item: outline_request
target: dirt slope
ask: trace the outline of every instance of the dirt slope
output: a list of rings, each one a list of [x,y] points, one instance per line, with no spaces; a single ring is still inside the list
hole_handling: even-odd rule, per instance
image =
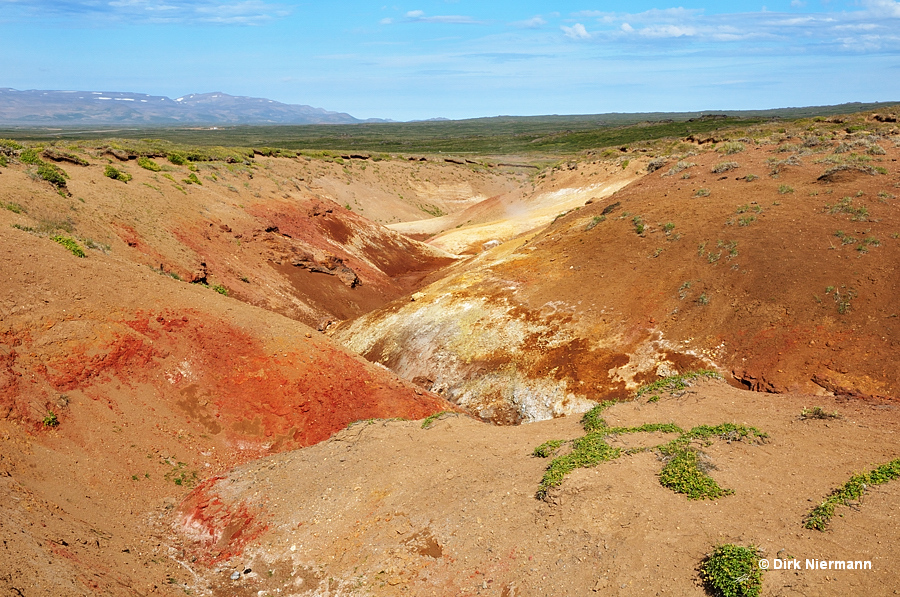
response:
[[[89,244],[183,280],[217,285],[243,300],[320,328],[329,321],[352,318],[414,290],[425,276],[453,261],[453,257],[440,249],[423,244],[378,225],[374,220],[396,212],[401,218],[412,208],[420,218],[427,210],[452,211],[513,184],[510,175],[445,163],[349,159],[342,165],[325,159],[258,157],[244,163],[208,162],[178,166],[158,157],[159,173],[143,169],[124,152],[115,149],[122,161],[100,147],[57,147],[39,155],[47,164],[55,161],[46,155],[73,157],[88,165],[59,161],[68,178],[61,197],[53,186],[37,178],[36,166],[22,163],[12,151],[8,168],[0,168],[0,202],[22,208],[10,222],[48,234],[64,231]],[[108,165],[134,178],[126,183],[103,176]]]
[[[470,206],[463,210],[440,217],[394,224],[389,224],[389,228],[411,236],[430,236],[429,244],[455,254],[476,254],[482,251],[486,242],[504,242],[517,236],[546,226],[562,213],[583,205],[588,201],[596,201],[606,198],[640,177],[646,159],[602,160],[590,162],[570,161],[533,175],[531,185],[523,185],[515,191],[495,196]]]
[[[584,433],[573,417],[514,427],[496,427],[461,417],[446,417],[427,430],[418,423],[380,423],[352,428],[317,446],[252,462],[198,488],[169,518],[196,564],[177,578],[192,589],[214,595],[492,595],[496,596],[703,595],[696,568],[715,545],[728,542],[760,546],[766,558],[872,561],[871,571],[773,570],[764,575],[762,595],[887,595],[900,583],[896,565],[900,533],[896,521],[899,495],[895,484],[873,487],[855,508],[841,508],[827,532],[804,529],[802,522],[809,509],[854,473],[897,457],[898,414],[894,406],[796,395],[775,396],[738,390],[716,382],[658,402],[615,405],[603,414],[612,426],[674,421],[683,427],[726,422],[753,424],[770,435],[764,444],[716,441],[705,449],[715,480],[735,493],[714,501],[692,501],[661,486],[657,476],[662,465],[653,452],[638,453],[572,473],[546,502],[534,497],[547,460],[531,457],[532,448],[549,439],[571,439]],[[843,419],[799,421],[800,410],[811,401],[843,414]],[[663,434],[636,434],[612,440],[616,446],[657,445],[669,439]],[[252,536],[231,537],[227,529],[238,519]]]
[[[449,407],[442,399],[400,381],[389,372],[350,354],[307,326],[195,285],[188,285],[116,256],[93,251],[81,260],[53,241],[9,227],[10,211],[0,210],[0,367],[0,495],[3,505],[0,593],[25,596],[185,594],[166,580],[184,569],[183,557],[168,548],[167,531],[151,526],[197,482],[260,456],[316,443],[355,420],[376,417],[420,418]]]
[[[900,343],[897,308],[900,219],[898,211],[900,138],[859,132],[829,138],[774,136],[730,156],[703,148],[700,154],[677,157],[609,198],[572,211],[539,233],[523,236],[487,252],[416,294],[414,301],[399,300],[337,329],[336,336],[352,349],[498,422],[530,421],[585,410],[594,401],[627,397],[632,389],[662,374],[705,366],[717,367],[736,383],[757,390],[897,397],[900,392],[900,370],[892,365]],[[851,166],[828,174],[836,163]],[[732,169],[720,172],[723,162],[734,162]]]

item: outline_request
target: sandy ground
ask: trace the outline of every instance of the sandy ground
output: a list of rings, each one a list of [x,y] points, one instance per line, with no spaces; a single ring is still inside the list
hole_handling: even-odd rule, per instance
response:
[[[236,469],[192,494],[170,519],[184,539],[186,551],[203,563],[200,584],[185,572],[179,581],[215,595],[302,594],[359,595],[703,595],[696,570],[706,554],[722,542],[758,546],[767,559],[871,560],[871,571],[772,570],[764,575],[763,595],[888,595],[900,584],[896,565],[900,535],[897,519],[900,494],[894,484],[875,487],[855,506],[841,508],[827,532],[806,530],[802,523],[807,512],[852,474],[898,457],[896,406],[887,403],[846,401],[810,396],[749,393],[713,381],[655,403],[623,403],[605,411],[609,425],[633,426],[653,422],[674,422],[683,427],[730,422],[752,425],[769,434],[764,444],[718,441],[703,449],[714,467],[711,476],[735,494],[716,500],[692,501],[661,486],[657,477],[662,464],[654,453],[641,453],[573,472],[546,502],[534,497],[547,460],[531,457],[532,448],[549,439],[572,439],[583,434],[575,417],[505,428],[494,427],[462,417],[447,416],[425,430],[419,422],[375,423],[350,429],[317,446],[260,460]],[[257,531],[238,556],[218,557],[227,544],[221,530],[240,511]],[[661,433],[622,437],[612,445],[657,445],[669,439]],[[801,409],[814,405],[842,414],[837,420],[800,420]],[[251,570],[233,581],[231,574]]]

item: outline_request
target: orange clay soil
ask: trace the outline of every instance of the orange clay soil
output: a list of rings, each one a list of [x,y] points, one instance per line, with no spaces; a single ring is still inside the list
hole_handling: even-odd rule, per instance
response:
[[[0,307],[0,494],[4,506],[1,586],[4,594],[45,595],[112,595],[185,594],[165,580],[183,568],[178,554],[168,548],[167,533],[147,526],[182,499],[189,488],[232,467],[263,455],[314,444],[359,419],[400,417],[415,419],[450,408],[442,399],[397,379],[389,372],[351,355],[312,329],[281,316],[95,251],[81,260],[56,243],[7,226],[0,227]]]

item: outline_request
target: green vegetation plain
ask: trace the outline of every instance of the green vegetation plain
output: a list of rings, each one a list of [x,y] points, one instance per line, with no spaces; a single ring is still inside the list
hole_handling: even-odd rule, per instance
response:
[[[347,152],[392,153],[432,153],[498,155],[539,154],[560,155],[577,153],[588,149],[621,146],[667,138],[681,138],[691,135],[710,135],[719,130],[753,127],[760,124],[804,118],[818,118],[883,109],[896,103],[881,102],[752,111],[661,113],[622,113],[589,115],[512,117],[502,116],[464,120],[444,120],[398,123],[367,123],[347,125],[262,126],[124,127],[67,128],[63,127],[0,128],[0,136],[35,142],[61,140],[87,140],[105,138],[140,140],[150,137],[181,145],[231,147],[273,147],[286,150],[326,150]]]

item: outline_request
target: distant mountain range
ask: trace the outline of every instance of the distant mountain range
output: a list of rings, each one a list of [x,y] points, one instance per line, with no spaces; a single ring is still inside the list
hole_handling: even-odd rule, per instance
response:
[[[346,124],[365,122],[390,122],[378,119],[360,120],[346,113],[335,112],[304,105],[284,104],[270,99],[235,96],[219,92],[188,95],[174,99],[168,97],[126,92],[28,90],[20,91],[9,88],[0,88],[0,125],[104,125],[108,124],[157,125],[202,124]]]

